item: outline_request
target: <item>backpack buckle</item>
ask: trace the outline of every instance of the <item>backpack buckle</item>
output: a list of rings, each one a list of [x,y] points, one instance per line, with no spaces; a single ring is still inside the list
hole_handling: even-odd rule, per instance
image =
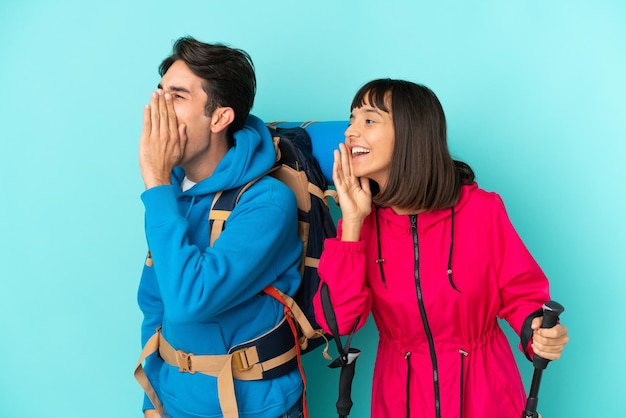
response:
[[[193,353],[186,353],[181,350],[176,351],[177,362],[180,372],[186,372],[192,374],[196,373],[192,368],[192,359]]]
[[[252,369],[253,365],[249,361],[246,352],[248,348],[244,348],[233,352],[233,361],[235,365],[239,371],[246,371]]]

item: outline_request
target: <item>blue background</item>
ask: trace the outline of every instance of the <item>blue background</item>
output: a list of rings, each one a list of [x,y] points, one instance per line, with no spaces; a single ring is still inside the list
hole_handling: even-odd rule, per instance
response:
[[[623,190],[626,125],[626,2],[619,0],[432,1],[412,0],[362,1],[317,0],[313,2],[277,1],[67,1],[6,0],[0,3],[0,199],[0,418],[139,417],[142,392],[131,374],[140,350],[139,331],[141,316],[136,303],[136,290],[146,248],[143,232],[142,184],[136,159],[143,106],[158,82],[157,67],[177,37],[188,34],[204,41],[220,41],[249,51],[256,64],[259,89],[253,113],[268,121],[347,120],[351,97],[364,82],[377,77],[405,78],[428,85],[437,93],[448,115],[450,147],[455,157],[471,163],[483,188],[501,193],[518,231],[551,280],[553,297],[568,309],[561,319],[569,328],[571,340],[562,359],[549,365],[542,383],[539,406],[544,417],[623,417],[625,288]],[[338,372],[327,368],[320,353],[306,355],[312,418],[334,416]],[[372,366],[376,348],[376,332],[371,322],[356,338],[355,345],[364,350],[355,378],[353,417],[368,417]],[[530,383],[532,366],[517,355],[526,385]]]

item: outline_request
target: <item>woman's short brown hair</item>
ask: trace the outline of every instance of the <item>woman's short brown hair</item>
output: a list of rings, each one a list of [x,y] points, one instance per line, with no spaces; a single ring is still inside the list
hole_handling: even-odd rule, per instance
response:
[[[362,107],[366,102],[380,110],[391,113],[395,132],[395,138],[389,177],[384,189],[380,190],[375,183],[372,190],[374,203],[381,206],[394,206],[419,211],[449,208],[457,202],[462,184],[474,182],[474,173],[468,165],[452,159],[447,145],[445,116],[442,106],[435,94],[427,87],[404,80],[378,79],[369,82],[359,89],[352,102],[351,109]]]

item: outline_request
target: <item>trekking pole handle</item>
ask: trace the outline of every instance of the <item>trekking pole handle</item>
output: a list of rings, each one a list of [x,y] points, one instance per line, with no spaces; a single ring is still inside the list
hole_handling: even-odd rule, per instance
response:
[[[355,370],[355,364],[357,359],[360,354],[360,350],[354,348],[350,348],[348,354],[345,355],[346,364],[341,367],[339,389],[339,398],[336,405],[339,417],[343,418],[348,416],[353,405],[351,397],[352,382],[353,382]]]
[[[558,322],[559,316],[565,309],[562,305],[557,302],[553,301],[548,301],[542,306],[543,312],[543,317],[541,325],[541,328],[551,328],[555,326]],[[533,361],[534,367],[542,370],[546,368],[550,360],[545,359],[537,355],[533,355]]]

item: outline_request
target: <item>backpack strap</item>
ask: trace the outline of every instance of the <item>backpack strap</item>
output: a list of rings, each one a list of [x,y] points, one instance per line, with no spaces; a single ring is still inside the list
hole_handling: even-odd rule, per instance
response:
[[[284,312],[284,316],[290,325],[295,343],[297,361],[303,384],[303,393],[302,397],[303,403],[303,417],[308,418],[308,409],[306,395],[306,378],[301,359],[301,349],[306,349],[308,344],[307,340],[314,337],[321,336],[325,338],[323,333],[317,334],[310,325],[304,314],[293,299],[279,290],[275,287],[270,285],[265,288],[264,292],[278,301],[283,305]],[[296,326],[296,320],[305,334],[301,340],[298,336],[298,330]],[[328,348],[328,343],[323,353],[326,359],[331,359],[327,352]],[[304,328],[301,325],[306,324]]]
[[[307,319],[304,313],[295,300],[275,287],[270,285],[265,288],[263,292],[280,302],[285,308],[288,316],[294,319],[302,333],[302,337],[298,338],[296,333],[296,338],[300,346],[301,350],[306,350],[308,344],[308,340],[320,337],[326,339],[323,329],[314,329],[313,327]],[[328,352],[328,341],[325,348],[323,351],[323,356],[328,360],[332,360]]]
[[[314,120],[308,120],[310,121],[306,121],[301,124],[300,127],[304,129],[308,128],[309,126],[320,121]]]
[[[323,192],[324,198],[323,200],[326,205],[329,206],[328,200],[326,199],[331,198],[337,203],[338,206],[338,195],[336,191],[337,190],[331,189],[330,188]]]
[[[298,365],[302,374],[302,367],[300,361],[300,348],[294,339],[294,329],[293,319],[286,314],[282,321],[268,332],[259,337],[232,347],[225,355],[197,355],[176,349],[163,337],[160,326],[144,347],[134,373],[136,379],[143,389],[157,411],[162,414],[163,407],[152,385],[146,375],[142,365],[147,357],[157,352],[164,362],[172,366],[177,367],[179,372],[192,374],[197,373],[217,377],[218,396],[221,410],[225,418],[238,418],[238,411],[234,387],[234,379],[243,380],[260,380],[276,378],[292,371]]]
[[[159,336],[161,327],[158,327],[156,333],[151,336],[144,346],[134,372],[134,377],[143,389],[160,416],[163,414],[163,410],[162,405],[154,389],[143,368],[143,363],[146,358],[157,351],[159,347]]]
[[[244,191],[247,189],[259,179],[255,179],[241,186],[229,190],[217,192],[213,199],[208,218],[208,225],[210,236],[210,247],[213,247],[214,243],[220,235],[224,228],[225,223]]]

